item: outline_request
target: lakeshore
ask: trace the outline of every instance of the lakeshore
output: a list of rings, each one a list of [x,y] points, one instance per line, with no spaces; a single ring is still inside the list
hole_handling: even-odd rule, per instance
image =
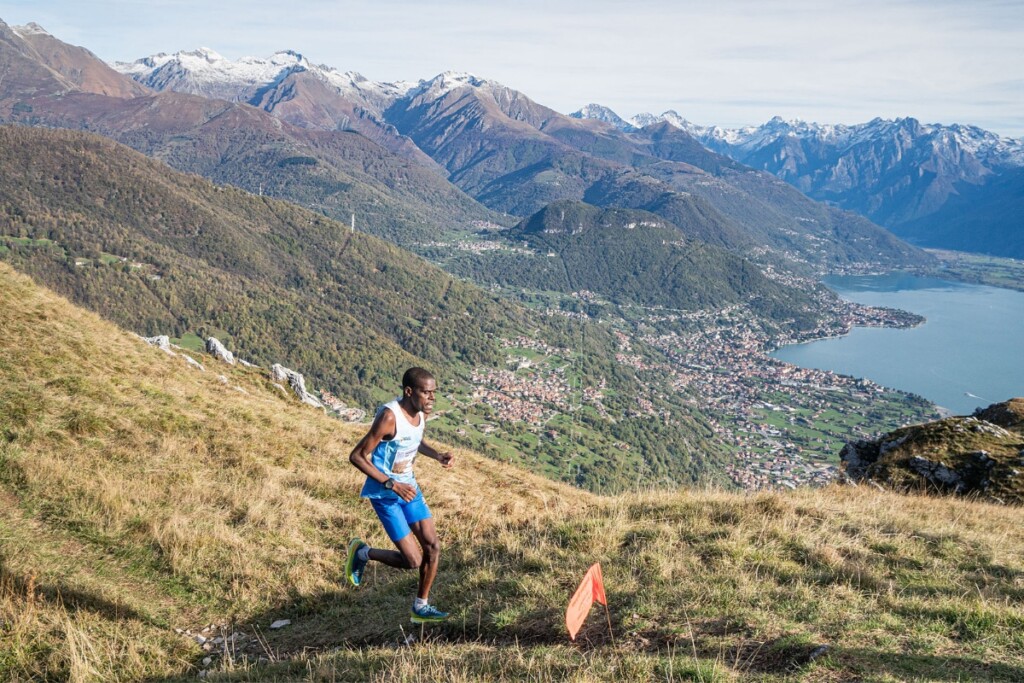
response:
[[[825,280],[846,300],[864,305],[899,307],[925,316],[926,324],[905,330],[855,328],[846,336],[776,349],[773,357],[796,364],[869,378],[884,385],[914,392],[941,406],[945,414],[970,414],[974,409],[1024,394],[1024,358],[1019,352],[1019,340],[1024,330],[1024,292],[897,273],[878,276],[836,277]]]
[[[598,308],[597,316],[549,305],[543,309],[549,315],[587,318],[610,326],[619,344],[615,361],[648,381],[649,394],[637,397],[631,410],[612,416],[604,406],[604,384],[584,388],[574,370],[577,352],[523,337],[505,341],[507,369],[473,371],[473,393],[453,398],[445,421],[462,442],[480,444],[497,457],[513,461],[527,459],[540,450],[554,452],[554,458],[578,459],[580,439],[592,438],[578,416],[659,420],[676,419],[659,407],[672,399],[707,417],[709,430],[728,453],[723,469],[733,486],[749,490],[825,485],[838,475],[838,452],[845,443],[939,416],[934,405],[921,397],[851,375],[795,365],[772,357],[774,351],[787,345],[842,337],[861,327],[909,329],[924,324],[924,318],[895,308],[868,306],[841,299],[819,287],[816,302],[825,313],[819,327],[797,333],[766,326],[744,305],[690,312],[655,308],[612,306],[590,292],[576,292],[572,298]],[[555,407],[568,407],[575,418],[567,418]],[[617,443],[626,458],[629,454],[629,443]]]

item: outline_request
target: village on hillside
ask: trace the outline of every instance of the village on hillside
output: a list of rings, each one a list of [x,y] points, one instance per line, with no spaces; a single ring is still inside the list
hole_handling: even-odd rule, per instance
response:
[[[867,307],[831,298],[822,298],[830,313],[826,326],[802,334],[772,337],[759,326],[746,306],[737,305],[714,311],[683,312],[660,309],[647,311],[646,321],[672,331],[638,333],[615,328],[619,348],[615,361],[640,373],[655,371],[668,379],[670,386],[707,415],[718,439],[730,449],[732,459],[725,468],[729,478],[739,487],[749,490],[824,485],[838,475],[838,452],[848,440],[872,437],[882,424],[887,431],[920,419],[932,409],[923,399],[882,387],[872,382],[827,371],[801,368],[774,358],[769,353],[780,345],[845,334],[855,326],[906,327],[920,322],[920,318],[900,311]],[[541,341],[522,337],[505,341],[507,368],[475,370],[471,402],[490,407],[502,422],[524,422],[532,432],[558,434],[547,423],[558,414],[557,406],[589,404],[604,414],[601,389],[574,387],[566,372],[573,350],[553,347]],[[660,417],[648,398],[638,397],[634,414],[656,419]],[[660,359],[636,352],[633,340],[660,351]],[[548,308],[546,313],[584,318],[587,314]],[[574,297],[585,302],[600,300],[590,292],[579,292]],[[482,430],[490,434],[501,426],[486,422]]]

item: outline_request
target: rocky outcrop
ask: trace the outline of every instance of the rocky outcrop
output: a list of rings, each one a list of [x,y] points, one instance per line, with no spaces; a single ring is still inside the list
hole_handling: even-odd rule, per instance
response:
[[[1024,403],[1024,399],[1013,399],[977,411],[971,416],[951,417],[925,424],[902,428],[875,440],[864,440],[846,444],[840,454],[846,477],[855,482],[870,482],[898,490],[918,490],[976,496],[996,502],[1024,504]]]
[[[139,339],[145,342],[160,349],[169,355],[182,358],[191,366],[196,368],[201,371],[205,372],[205,367],[186,353],[178,353],[183,350],[179,347],[171,344],[169,336],[165,335],[160,335],[152,337],[143,337],[136,335]],[[174,351],[172,348],[177,348],[179,352]]]
[[[1007,429],[1024,429],[1024,398],[1016,398],[1006,402],[992,405],[987,408],[975,410],[974,417]]]
[[[176,355],[171,349],[170,337],[166,335],[159,335],[154,337],[139,337],[145,342],[158,348],[171,355]]]
[[[209,337],[206,342],[206,351],[210,354],[222,361],[233,366],[236,362],[234,355],[217,339],[213,337]]]
[[[366,412],[359,408],[350,407],[325,390],[321,392],[323,400],[319,399],[307,390],[303,375],[280,364],[274,364],[271,369],[271,377],[275,386],[285,393],[288,393],[283,384],[287,384],[302,403],[328,411],[343,421],[358,422],[365,420]],[[239,364],[248,368],[259,367],[236,357],[217,338],[209,337],[206,342],[206,352],[229,365]],[[190,365],[205,373],[205,367],[186,353],[174,352],[169,336],[161,335],[154,337],[138,337],[149,344],[155,346],[172,356],[180,356]],[[230,379],[224,375],[219,375],[217,379],[221,384],[230,385]],[[240,387],[234,386],[237,391],[248,393]]]
[[[303,375],[287,368],[279,364],[274,364],[271,369],[271,377],[276,382],[283,382],[287,381],[288,384],[303,403],[319,408],[324,408],[323,404],[306,389],[305,383]]]
[[[366,412],[362,409],[350,407],[327,390],[321,390],[320,395],[320,399],[327,410],[333,413],[340,419],[347,422],[361,422],[365,420]]]

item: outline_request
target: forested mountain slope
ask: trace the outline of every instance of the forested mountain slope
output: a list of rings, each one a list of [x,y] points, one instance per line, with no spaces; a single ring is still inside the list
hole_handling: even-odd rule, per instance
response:
[[[597,488],[625,486],[637,468],[650,467],[661,477],[691,481],[716,475],[720,445],[714,443],[702,415],[653,373],[645,377],[615,361],[617,342],[603,326],[535,313],[460,281],[409,252],[297,206],[184,175],[101,136],[14,126],[0,127],[0,256],[59,292],[140,334],[218,336],[244,358],[267,366],[279,361],[368,410],[392,394],[402,371],[411,364],[426,365],[450,382],[451,404],[447,406],[446,429],[481,447],[489,442],[472,398],[474,374],[505,371],[512,349],[527,344],[559,349],[552,377],[565,392],[564,401],[546,400],[547,417],[582,430],[581,415],[586,417],[588,439],[571,445],[586,456],[575,460],[564,458],[568,443],[532,438],[532,442],[498,442],[507,456],[539,471]],[[577,412],[580,392],[599,385],[609,387],[602,416],[590,408]],[[674,417],[669,421],[651,420],[633,410],[643,396]],[[623,455],[622,442],[633,444]]]
[[[604,209],[578,201],[564,200],[552,203],[502,235],[523,248],[516,250],[497,250],[475,258],[452,262],[449,267],[455,273],[463,272],[481,282],[493,282],[505,287],[573,293],[584,289],[620,304],[634,304],[678,310],[714,310],[741,303],[747,304],[763,318],[797,327],[813,327],[818,315],[808,294],[767,279],[758,267],[725,249],[690,237],[670,221],[647,211],[614,208]]]

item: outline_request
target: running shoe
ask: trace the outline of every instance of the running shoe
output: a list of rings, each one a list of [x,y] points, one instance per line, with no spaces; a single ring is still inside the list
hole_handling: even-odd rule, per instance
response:
[[[418,624],[429,623],[436,623],[441,622],[447,619],[450,614],[439,610],[435,607],[428,604],[421,608],[413,607],[411,611],[411,621]]]
[[[360,586],[363,572],[368,560],[361,560],[358,556],[358,551],[366,545],[358,538],[353,538],[348,547],[348,553],[345,571],[346,577],[351,584],[356,587]]]

